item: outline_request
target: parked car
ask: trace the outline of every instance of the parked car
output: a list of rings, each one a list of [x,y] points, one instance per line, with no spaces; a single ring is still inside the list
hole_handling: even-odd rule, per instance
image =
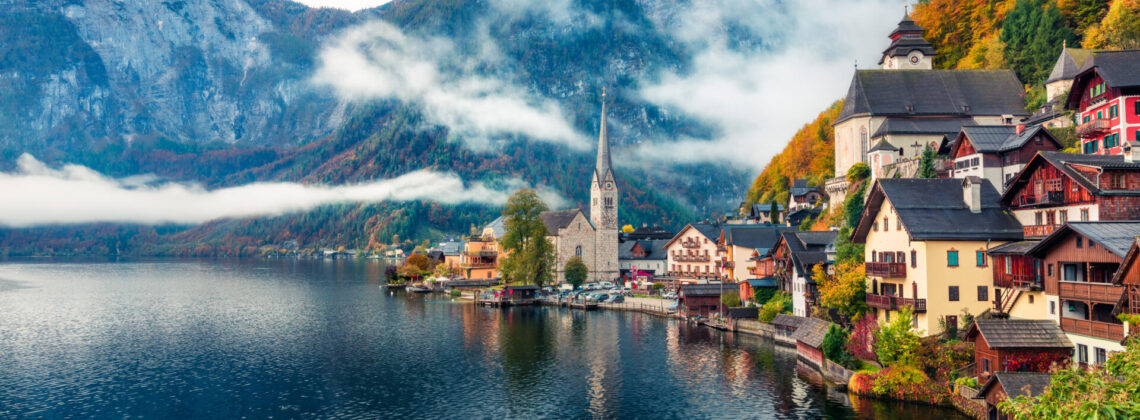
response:
[[[614,284],[612,282],[604,281],[600,283],[600,287],[604,289],[612,289],[614,288]]]
[[[595,301],[601,302],[605,302],[609,297],[609,295],[605,293],[599,293],[591,296]]]
[[[662,298],[667,299],[676,299],[676,294],[672,292],[669,292],[662,295]]]
[[[622,295],[614,295],[607,300],[608,303],[624,303],[624,296]]]
[[[669,305],[667,306],[667,310],[673,311],[677,310],[679,305],[679,301],[674,301]]]
[[[583,289],[586,290],[597,290],[599,286],[598,285],[597,283],[587,283],[583,285]]]
[[[574,289],[573,285],[566,283],[559,285],[559,290],[562,291],[573,291]]]

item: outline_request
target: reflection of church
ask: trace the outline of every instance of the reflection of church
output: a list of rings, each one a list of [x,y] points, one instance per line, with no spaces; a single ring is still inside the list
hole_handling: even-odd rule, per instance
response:
[[[591,194],[590,213],[588,218],[578,209],[544,212],[541,216],[549,232],[548,238],[555,247],[557,282],[565,282],[564,270],[566,264],[573,256],[579,256],[590,269],[589,281],[612,281],[618,277],[618,189],[612,167],[606,115],[605,93],[603,98],[596,165],[591,180]]]
[[[964,125],[1010,125],[1026,116],[1022,85],[1013,70],[933,70],[933,58],[938,55],[932,45],[924,39],[924,31],[906,14],[897,27],[889,35],[891,42],[880,59],[881,69],[856,70],[840,114],[834,123],[835,177],[827,182],[827,191],[833,203],[842,202],[846,192],[845,175],[852,165],[862,162],[870,166],[874,176],[913,178],[918,167],[917,162],[926,146],[945,154]]]

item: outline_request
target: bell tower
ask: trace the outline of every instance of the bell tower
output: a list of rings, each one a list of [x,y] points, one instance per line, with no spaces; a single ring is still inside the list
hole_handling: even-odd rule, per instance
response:
[[[909,15],[909,10],[904,10],[904,16],[896,28],[889,35],[891,42],[890,46],[885,50],[879,63],[884,70],[929,70],[933,68],[933,57],[937,54],[932,44],[924,39],[925,30],[914,22]]]
[[[596,230],[595,244],[594,277],[595,281],[612,281],[619,276],[618,257],[618,190],[612,168],[606,113],[606,95],[603,89],[597,158],[595,168],[591,181],[591,194],[590,219]]]

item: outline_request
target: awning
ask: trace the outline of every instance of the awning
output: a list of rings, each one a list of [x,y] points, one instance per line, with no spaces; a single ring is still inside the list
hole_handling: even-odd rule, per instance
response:
[[[773,277],[766,277],[759,279],[748,279],[747,281],[751,287],[777,287],[777,280]]]

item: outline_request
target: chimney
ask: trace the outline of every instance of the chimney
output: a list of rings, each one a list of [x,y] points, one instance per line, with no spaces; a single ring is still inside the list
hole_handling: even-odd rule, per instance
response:
[[[1021,134],[1024,132],[1025,126],[1024,124],[1017,124],[1016,127],[1016,134],[1020,135]]]
[[[981,213],[981,179],[975,176],[967,176],[963,182],[963,200],[972,213]]]
[[[1138,152],[1137,148],[1140,148],[1140,142],[1134,141],[1125,141],[1122,147],[1122,153],[1124,162],[1129,163],[1134,163],[1134,154]]]

